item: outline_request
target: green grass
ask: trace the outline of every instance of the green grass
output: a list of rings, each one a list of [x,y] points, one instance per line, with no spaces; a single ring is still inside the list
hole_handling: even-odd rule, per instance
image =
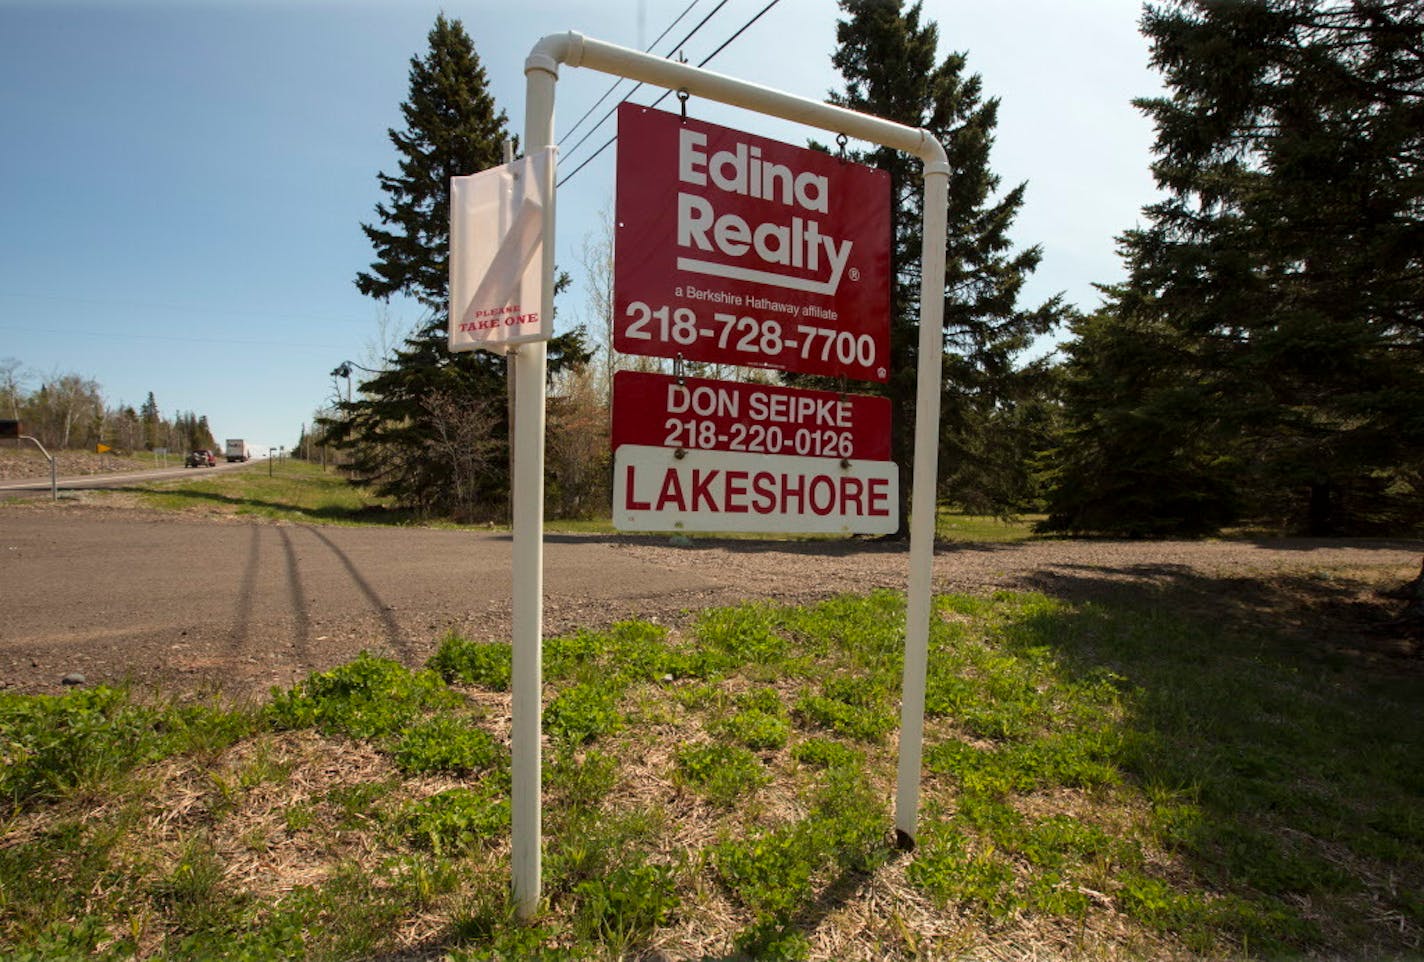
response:
[[[1021,515],[1006,519],[961,513],[941,505],[938,512],[936,527],[936,538],[942,541],[988,543],[1008,543],[1022,541],[1037,537],[1033,530],[1033,525],[1047,516],[1041,515]]]
[[[932,627],[920,824],[912,853],[891,846],[904,599],[882,592],[799,608],[760,603],[702,612],[683,632],[635,621],[549,639],[545,645],[544,904],[534,925],[515,923],[509,901],[508,656],[502,645],[448,636],[426,669],[366,656],[309,677],[249,711],[209,703],[155,702],[103,688],[51,696],[0,695],[0,796],[5,802],[0,862],[0,943],[17,959],[359,958],[388,956],[415,942],[456,959],[613,959],[642,955],[783,958],[866,956],[903,959],[1023,953],[1104,958],[1417,957],[1424,929],[1424,732],[1416,678],[1321,660],[1219,614],[1208,620],[1172,613],[1174,606],[1070,605],[1035,594],[939,597]]]
[[[278,462],[249,463],[243,468],[215,474],[198,473],[193,478],[137,484],[133,489],[148,507],[176,511],[195,510],[229,512],[241,516],[309,523],[358,524],[406,524],[412,522],[412,514],[395,509],[366,490],[353,486],[342,473],[297,459]]]

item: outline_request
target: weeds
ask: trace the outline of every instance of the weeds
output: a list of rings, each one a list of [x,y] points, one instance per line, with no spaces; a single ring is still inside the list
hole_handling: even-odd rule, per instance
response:
[[[1268,638],[1154,609],[1063,604],[1032,594],[939,598],[931,634],[921,814],[914,853],[896,856],[890,846],[904,601],[884,591],[795,609],[761,603],[703,612],[683,634],[634,620],[545,642],[545,904],[537,925],[516,924],[508,900],[509,770],[491,701],[509,688],[509,646],[448,636],[422,671],[365,654],[274,694],[261,711],[138,701],[124,690],[96,689],[47,698],[0,694],[0,794],[7,806],[0,852],[0,941],[11,959],[366,958],[420,943],[458,960],[705,954],[796,959],[815,955],[840,907],[874,890],[881,928],[853,933],[859,952],[914,958],[998,950],[1045,932],[1087,956],[1409,956],[1424,939],[1424,728],[1410,684],[1315,662]]]
[[[730,806],[766,782],[769,778],[757,757],[747,748],[722,744],[705,744],[682,747],[677,753],[677,771],[683,782],[703,792],[708,799],[719,805]]]
[[[464,853],[475,847],[492,843],[507,831],[510,819],[509,800],[500,792],[486,787],[482,790],[458,788],[448,790],[410,804],[397,819],[407,840],[418,847],[439,855]]]

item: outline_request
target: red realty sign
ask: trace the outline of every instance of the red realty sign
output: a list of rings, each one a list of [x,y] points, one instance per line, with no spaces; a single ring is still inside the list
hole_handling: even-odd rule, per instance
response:
[[[890,461],[890,402],[887,398],[688,377],[679,378],[653,373],[622,371],[615,373],[612,437],[614,451],[626,444],[661,447],[877,461]]]
[[[615,260],[615,349],[628,353],[751,366],[885,382],[889,365],[890,202],[888,173],[824,154],[715,125],[626,103],[619,107]]]

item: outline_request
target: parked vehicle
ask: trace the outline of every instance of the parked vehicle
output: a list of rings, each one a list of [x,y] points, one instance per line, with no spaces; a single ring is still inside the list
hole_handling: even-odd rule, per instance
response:
[[[216,459],[211,451],[204,449],[201,449],[190,452],[185,461],[185,467],[216,467]]]

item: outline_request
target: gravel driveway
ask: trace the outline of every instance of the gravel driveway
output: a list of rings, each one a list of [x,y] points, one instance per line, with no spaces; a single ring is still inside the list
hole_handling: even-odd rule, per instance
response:
[[[217,688],[231,694],[260,692],[348,659],[364,648],[418,665],[452,629],[474,638],[507,639],[510,625],[510,539],[504,533],[413,528],[327,527],[184,516],[65,502],[0,506],[0,687],[26,692],[58,692],[62,677],[79,671],[89,684],[127,680],[179,692]],[[1424,541],[1321,541],[1291,540],[1190,542],[1038,541],[1015,544],[944,544],[935,555],[936,591],[979,592],[1000,588],[1037,590],[1074,600],[1125,592],[1163,604],[1213,607],[1309,631],[1326,611],[1362,622],[1388,614],[1372,589],[1405,581],[1418,570]],[[636,617],[682,626],[700,608],[762,598],[801,603],[844,592],[905,588],[908,571],[905,545],[879,542],[786,542],[695,539],[689,547],[643,537],[549,535],[545,555],[546,635]]]

